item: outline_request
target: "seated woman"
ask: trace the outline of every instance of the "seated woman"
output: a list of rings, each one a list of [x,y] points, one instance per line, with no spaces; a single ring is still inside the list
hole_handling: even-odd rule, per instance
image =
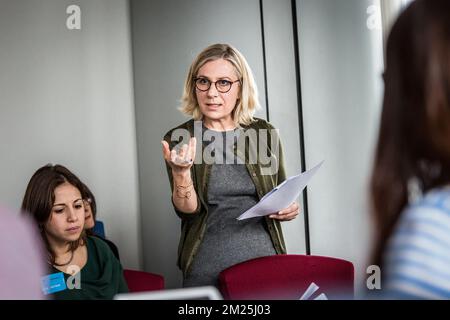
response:
[[[104,241],[109,247],[114,254],[116,258],[120,261],[119,252],[117,246],[111,241],[107,239],[96,233],[94,229],[96,221],[96,215],[97,211],[96,200],[93,194],[87,185],[83,184],[83,193],[86,198],[84,200],[85,214],[85,218],[84,229],[86,230],[86,234],[96,237]]]
[[[47,165],[37,170],[32,177],[27,187],[22,204],[22,210],[32,216],[38,225],[43,240],[47,250],[47,260],[51,278],[54,279],[63,274],[63,276],[57,292],[48,291],[54,294],[54,299],[112,299],[116,293],[128,292],[121,265],[105,242],[95,237],[87,236],[84,231],[85,211],[82,192],[83,184],[78,178],[65,167],[58,165]]]

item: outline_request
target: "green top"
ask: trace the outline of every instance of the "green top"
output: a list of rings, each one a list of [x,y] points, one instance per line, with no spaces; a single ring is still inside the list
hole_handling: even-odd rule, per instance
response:
[[[95,237],[87,236],[87,247],[88,257],[86,265],[80,270],[80,276],[81,288],[66,289],[53,294],[54,299],[59,300],[78,300],[101,299],[112,299],[118,293],[128,292],[128,288],[123,273],[123,269],[121,265],[105,242]],[[72,280],[67,281],[71,275],[64,273],[65,283],[76,283]],[[52,272],[62,272],[52,266]]]
[[[191,169],[191,175],[198,198],[197,209],[195,213],[187,214],[180,211],[174,206],[175,211],[181,219],[181,234],[178,249],[178,258],[177,265],[183,272],[184,278],[188,274],[194,257],[204,236],[208,214],[207,195],[207,186],[212,165],[205,163],[202,158],[204,150],[201,142],[202,128],[201,122],[196,123],[192,119],[169,131],[163,138],[168,142],[171,149],[181,142],[188,143],[187,137],[183,134],[188,133],[197,138],[197,147],[196,158]],[[242,126],[243,133],[239,135],[237,146],[246,141],[243,155],[239,147],[234,149],[235,155],[244,161],[257,192],[259,200],[266,194],[286,179],[282,149],[278,134],[273,126],[265,120],[255,118],[255,121],[248,126]],[[285,254],[286,250],[280,221],[266,217],[265,218],[270,236],[277,254]],[[269,162],[256,151],[262,147],[266,149],[271,158]],[[171,188],[173,193],[173,180],[171,168],[166,164]],[[277,171],[270,168],[273,163],[277,164]],[[278,146],[278,151],[275,147],[274,141]]]

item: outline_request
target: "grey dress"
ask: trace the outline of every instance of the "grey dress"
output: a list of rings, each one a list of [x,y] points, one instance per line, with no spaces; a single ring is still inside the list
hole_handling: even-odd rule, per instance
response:
[[[235,219],[258,202],[255,186],[244,164],[228,164],[225,160],[212,165],[208,186],[208,195],[207,202],[209,215],[203,240],[194,258],[190,271],[186,276],[182,285],[186,287],[211,285],[218,286],[218,274],[224,269],[237,263],[258,257],[276,254],[264,218],[255,218],[239,221]],[[225,155],[228,148],[215,145],[215,155]],[[224,142],[226,133],[222,133]],[[232,151],[232,146],[227,151]],[[238,163],[235,158],[234,163]]]

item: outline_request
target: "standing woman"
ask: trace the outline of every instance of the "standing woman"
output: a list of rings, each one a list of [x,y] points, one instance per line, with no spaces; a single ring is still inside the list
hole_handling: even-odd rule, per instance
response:
[[[68,283],[69,277],[73,276],[76,282],[77,276],[80,281],[78,286],[74,283],[74,287],[67,286],[65,290],[54,292],[54,299],[112,299],[115,294],[128,291],[123,274],[123,268],[105,242],[95,237],[87,236],[84,231],[85,215],[83,188],[82,182],[66,168],[60,165],[47,165],[37,170],[32,177],[27,187],[22,204],[22,210],[33,217],[38,226],[47,250],[48,267],[51,274],[63,273],[65,283]]]
[[[385,89],[383,110],[371,186],[372,204],[376,227],[377,242],[374,252],[374,264],[379,265],[383,275],[381,286],[389,298],[450,298],[450,88],[450,0],[416,0],[402,13],[393,27],[388,39],[385,77]]]
[[[225,44],[215,44],[204,49],[192,63],[185,82],[181,111],[193,118],[169,131],[162,142],[172,193],[172,201],[176,212],[181,219],[181,234],[178,251],[178,265],[183,273],[183,286],[218,285],[218,275],[224,269],[237,263],[258,257],[286,253],[280,222],[294,219],[298,214],[298,204],[294,203],[287,208],[270,216],[238,221],[237,217],[255,204],[268,192],[285,180],[282,152],[278,136],[272,125],[264,120],[252,117],[259,104],[256,85],[251,70],[242,54],[232,46]],[[272,160],[276,162],[275,170],[265,170],[260,154],[271,155]],[[252,155],[257,148],[259,152],[256,162]],[[180,142],[180,134],[191,138]],[[193,135],[201,133],[200,141]]]

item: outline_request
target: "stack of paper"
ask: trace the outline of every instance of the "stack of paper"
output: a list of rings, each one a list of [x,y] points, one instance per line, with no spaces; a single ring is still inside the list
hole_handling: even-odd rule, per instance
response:
[[[290,206],[299,196],[310,180],[322,165],[323,161],[313,168],[298,175],[289,178],[268,193],[254,206],[245,212],[236,219],[240,220],[247,219],[276,213]]]

